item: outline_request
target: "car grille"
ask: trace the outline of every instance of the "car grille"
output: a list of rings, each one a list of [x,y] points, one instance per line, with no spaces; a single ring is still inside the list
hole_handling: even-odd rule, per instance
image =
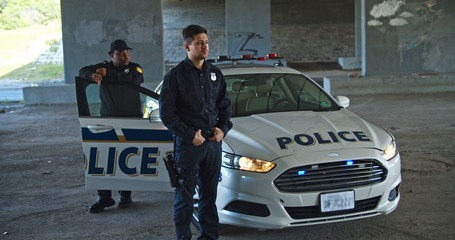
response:
[[[235,200],[227,205],[224,209],[225,210],[243,214],[251,215],[255,216],[266,217],[270,215],[270,212],[267,206],[268,205],[263,204],[255,203],[239,200]]]
[[[318,191],[333,190],[337,189],[371,185],[385,180],[387,176],[387,171],[377,160],[371,159],[365,159],[361,160],[341,161],[337,162],[302,166],[292,168],[286,171],[273,181],[275,185],[281,192],[299,192]]]
[[[296,219],[316,218],[321,217],[326,217],[344,214],[349,214],[354,213],[371,210],[375,208],[379,202],[380,196],[368,199],[360,200],[355,202],[355,208],[353,209],[339,211],[331,212],[327,212],[325,213],[321,212],[319,206],[301,207],[285,207],[286,212],[290,215],[291,218]]]

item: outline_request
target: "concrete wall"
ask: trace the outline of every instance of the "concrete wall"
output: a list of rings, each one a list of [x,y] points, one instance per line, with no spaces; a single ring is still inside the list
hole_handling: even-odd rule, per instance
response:
[[[355,50],[355,12],[354,0],[270,0],[271,34],[271,51],[279,53],[291,61],[323,61],[336,62],[339,56],[355,56]],[[209,32],[210,50],[210,58],[222,55],[226,55],[225,30],[226,21],[225,0],[162,0],[163,16],[165,58],[166,62],[178,62],[186,55],[182,46],[180,32],[186,25],[194,23],[199,24],[207,28]]]
[[[88,1],[72,0],[61,0],[62,22],[62,29],[64,56],[65,83],[74,83],[74,77],[78,75],[79,69],[84,66],[94,64],[106,60],[111,61],[108,54],[111,42],[116,39],[124,39],[133,50],[130,51],[131,57],[131,61],[136,62],[143,66],[145,82],[154,85],[161,81],[164,73],[164,63],[162,60],[164,55],[163,46],[162,13],[160,0],[131,0],[127,1],[121,0],[109,0],[108,3],[104,0],[92,0]]]
[[[182,61],[187,55],[183,45],[181,34],[182,29],[191,24],[197,24],[202,26],[208,30],[209,45],[210,49],[209,54],[209,58],[215,58],[220,55],[226,55],[225,18],[225,0],[162,0],[163,21],[164,35],[164,41],[165,63],[176,63]]]
[[[354,0],[317,0],[319,1],[309,0],[292,1],[284,0],[272,0],[272,50],[281,54],[291,61],[311,61],[336,62],[338,57],[355,56],[355,9]]]
[[[336,62],[338,57],[351,56],[355,56],[355,33],[354,24],[312,24],[310,25],[290,25],[286,26],[272,25],[272,52],[276,52],[287,59],[288,61],[331,62]]]
[[[182,29],[190,24],[199,24],[207,28],[210,44],[210,58],[227,54],[226,37],[226,0],[161,0],[163,19],[158,13],[157,0],[150,1],[132,0],[134,1],[112,0],[109,5],[103,7],[102,15],[94,6],[102,6],[105,0],[86,1],[64,0],[62,4],[63,38],[71,46],[77,46],[71,49],[65,48],[65,73],[67,82],[71,82],[81,66],[109,59],[107,51],[111,39],[148,35],[153,37],[143,37],[129,42],[134,48],[132,54],[133,60],[142,64],[145,71],[146,81],[161,79],[163,74],[161,63],[151,59],[159,59],[162,53],[167,64],[181,61],[186,55],[180,34]],[[455,22],[453,0],[433,0],[429,1],[411,0],[358,0],[363,2],[363,11],[365,23],[362,30],[364,35],[363,60],[364,75],[448,72],[454,72],[455,45],[451,43],[454,36]],[[356,56],[355,17],[355,0],[270,0],[271,18],[271,52],[278,52],[289,61],[311,61],[336,62],[339,57]],[[129,34],[131,23],[140,22],[138,29],[144,29],[138,34]],[[164,35],[164,54],[158,49],[154,51],[152,46],[158,45]],[[92,36],[79,33],[88,29],[101,29]],[[163,32],[160,37],[159,21],[163,21]]]
[[[433,0],[429,1],[413,0],[362,0],[364,5],[364,13],[365,23],[364,27],[363,70],[363,75],[392,74],[435,73],[447,73],[455,71],[455,46],[453,38],[455,37],[455,2],[451,0]]]
[[[248,55],[252,54],[256,56],[265,56],[271,52],[271,26],[270,24],[271,20],[270,13],[271,7],[270,0],[250,0],[246,1],[242,0],[228,0],[226,4],[226,54],[234,58],[238,58],[244,55]]]

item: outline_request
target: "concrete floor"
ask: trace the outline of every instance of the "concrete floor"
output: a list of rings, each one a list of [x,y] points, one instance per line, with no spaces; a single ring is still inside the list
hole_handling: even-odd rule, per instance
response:
[[[17,106],[0,114],[0,180],[1,195],[0,201],[0,239],[158,239],[162,240],[175,239],[172,208],[173,194],[158,192],[133,192],[133,207],[126,209],[110,208],[99,214],[89,214],[87,208],[95,199],[96,191],[84,189],[84,165],[82,156],[81,135],[75,103],[54,105]],[[220,239],[230,240],[279,239],[366,239],[371,240],[394,239],[408,240],[421,239],[455,239],[455,216],[453,206],[455,199],[455,174],[454,169],[455,141],[455,92],[439,92],[437,93],[365,95],[349,96],[351,100],[350,110],[362,117],[387,129],[395,136],[402,161],[402,179],[400,204],[396,210],[388,215],[353,221],[264,231],[224,225]],[[193,229],[193,238],[197,238],[197,230]],[[118,200],[118,194],[114,192],[114,198]]]

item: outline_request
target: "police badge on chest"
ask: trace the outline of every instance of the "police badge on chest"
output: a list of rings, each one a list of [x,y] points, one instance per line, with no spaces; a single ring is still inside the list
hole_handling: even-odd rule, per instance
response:
[[[211,75],[211,79],[212,81],[216,81],[217,80],[216,73],[213,73],[212,71]]]

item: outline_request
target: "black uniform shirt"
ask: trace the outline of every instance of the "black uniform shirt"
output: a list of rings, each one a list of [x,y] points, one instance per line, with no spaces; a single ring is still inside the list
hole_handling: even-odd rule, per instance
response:
[[[139,85],[144,82],[142,71],[142,67],[138,64],[131,62],[125,67],[116,68],[111,61],[88,66],[81,69],[79,73],[80,77],[88,81],[92,81],[92,74],[95,73],[98,68],[106,68],[106,75],[101,82],[100,91],[101,107],[100,112],[101,116],[110,117],[142,117],[141,104],[139,92],[135,89],[127,86],[129,84]]]
[[[195,67],[188,57],[172,69],[165,75],[160,96],[160,115],[164,125],[176,135],[184,138],[187,143],[191,143],[194,138],[196,130],[200,129],[204,130],[216,127],[220,128],[225,134],[232,128],[231,117],[231,103],[226,93],[226,83],[220,70],[216,67],[209,63],[205,62],[202,71]]]

